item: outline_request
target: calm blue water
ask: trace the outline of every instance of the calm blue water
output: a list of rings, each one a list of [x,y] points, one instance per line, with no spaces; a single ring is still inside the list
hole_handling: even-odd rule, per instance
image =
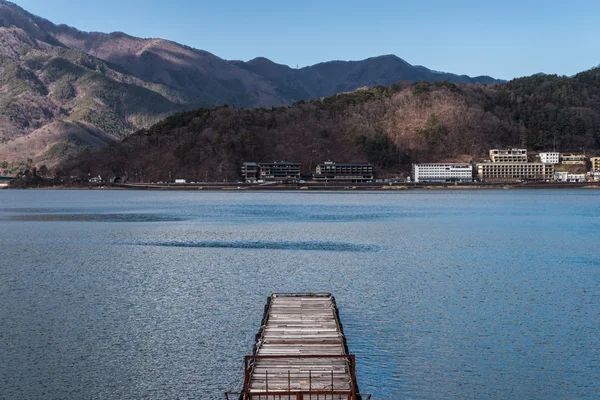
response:
[[[600,190],[380,192],[374,193],[191,193],[103,191],[7,191],[0,191],[0,399],[222,399],[222,391],[241,388],[243,354],[250,353],[266,298],[272,292],[325,291],[335,294],[351,352],[357,354],[359,389],[373,393],[375,399],[551,399],[600,398]]]

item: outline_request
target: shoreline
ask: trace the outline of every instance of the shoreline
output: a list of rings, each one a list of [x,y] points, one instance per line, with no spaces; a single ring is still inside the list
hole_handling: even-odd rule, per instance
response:
[[[17,188],[5,188],[16,190],[140,190],[163,191],[281,191],[335,191],[342,192],[365,191],[377,191],[390,192],[424,190],[481,190],[532,189],[600,189],[600,182],[587,182],[583,183],[523,183],[513,184],[509,183],[461,184],[454,185],[450,184],[376,184],[325,184],[321,183],[299,184],[283,184],[263,185],[226,183],[222,184],[213,183],[203,184],[173,184],[169,185],[145,184],[115,184],[111,185],[89,184],[60,185]]]

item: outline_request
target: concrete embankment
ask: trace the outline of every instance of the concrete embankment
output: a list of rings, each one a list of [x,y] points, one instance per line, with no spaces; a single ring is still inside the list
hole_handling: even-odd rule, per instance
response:
[[[159,190],[182,191],[219,191],[223,190],[232,191],[351,191],[400,191],[423,190],[457,190],[528,189],[600,189],[600,182],[566,183],[551,182],[531,183],[472,183],[450,184],[428,183],[329,183],[318,183],[308,182],[300,184],[269,184],[263,185],[235,183],[211,183],[177,184],[130,183],[110,184],[99,184],[87,183],[65,184],[59,186],[38,184],[33,185],[21,184],[16,185],[5,182],[0,182],[0,190],[7,184],[10,188],[25,189],[44,189],[51,190],[55,189],[74,190],[90,189],[95,190]]]
[[[600,189],[600,183],[540,183],[494,184],[480,183],[455,185],[449,184],[414,184],[410,183],[396,184],[335,184],[312,183],[296,184],[255,185],[245,184],[175,184],[171,185],[139,184],[121,184],[113,186],[119,188],[139,190],[205,190],[252,191],[295,191],[299,190],[306,191],[314,190],[325,191],[356,191],[365,190],[372,191],[376,190],[387,191],[419,190],[449,190],[514,189],[564,189],[573,188]]]

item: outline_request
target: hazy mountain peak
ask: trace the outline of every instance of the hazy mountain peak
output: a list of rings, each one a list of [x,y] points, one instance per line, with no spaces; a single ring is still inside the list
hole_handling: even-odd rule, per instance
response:
[[[29,13],[17,5],[11,2],[0,0],[0,27],[7,27],[5,28],[15,27],[21,29],[33,39],[42,41],[54,45],[60,45],[45,29],[53,24],[49,21]]]
[[[260,57],[256,57],[248,61],[247,62],[247,63],[252,64],[264,63],[273,64],[278,64],[265,57],[259,56]]]
[[[398,61],[408,65],[412,65],[403,59],[393,54],[389,54],[385,55],[371,57],[366,60],[381,60]]]

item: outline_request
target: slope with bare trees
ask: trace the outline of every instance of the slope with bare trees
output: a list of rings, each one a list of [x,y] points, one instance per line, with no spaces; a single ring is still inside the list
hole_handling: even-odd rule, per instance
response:
[[[552,76],[522,78],[502,86],[470,85],[439,82],[400,83],[390,87],[380,86],[306,102],[302,101],[291,106],[268,109],[239,109],[228,107],[204,109],[176,114],[146,130],[142,130],[120,142],[115,142],[99,152],[89,152],[64,164],[62,174],[125,174],[133,181],[166,181],[170,174],[196,181],[230,181],[239,178],[239,164],[246,160],[286,160],[302,162],[304,173],[309,173],[316,163],[329,159],[344,162],[368,161],[374,164],[380,174],[406,173],[413,162],[429,162],[447,160],[467,161],[482,158],[489,148],[520,146],[541,150],[556,147],[563,151],[600,148],[600,69],[585,72],[571,78]]]

